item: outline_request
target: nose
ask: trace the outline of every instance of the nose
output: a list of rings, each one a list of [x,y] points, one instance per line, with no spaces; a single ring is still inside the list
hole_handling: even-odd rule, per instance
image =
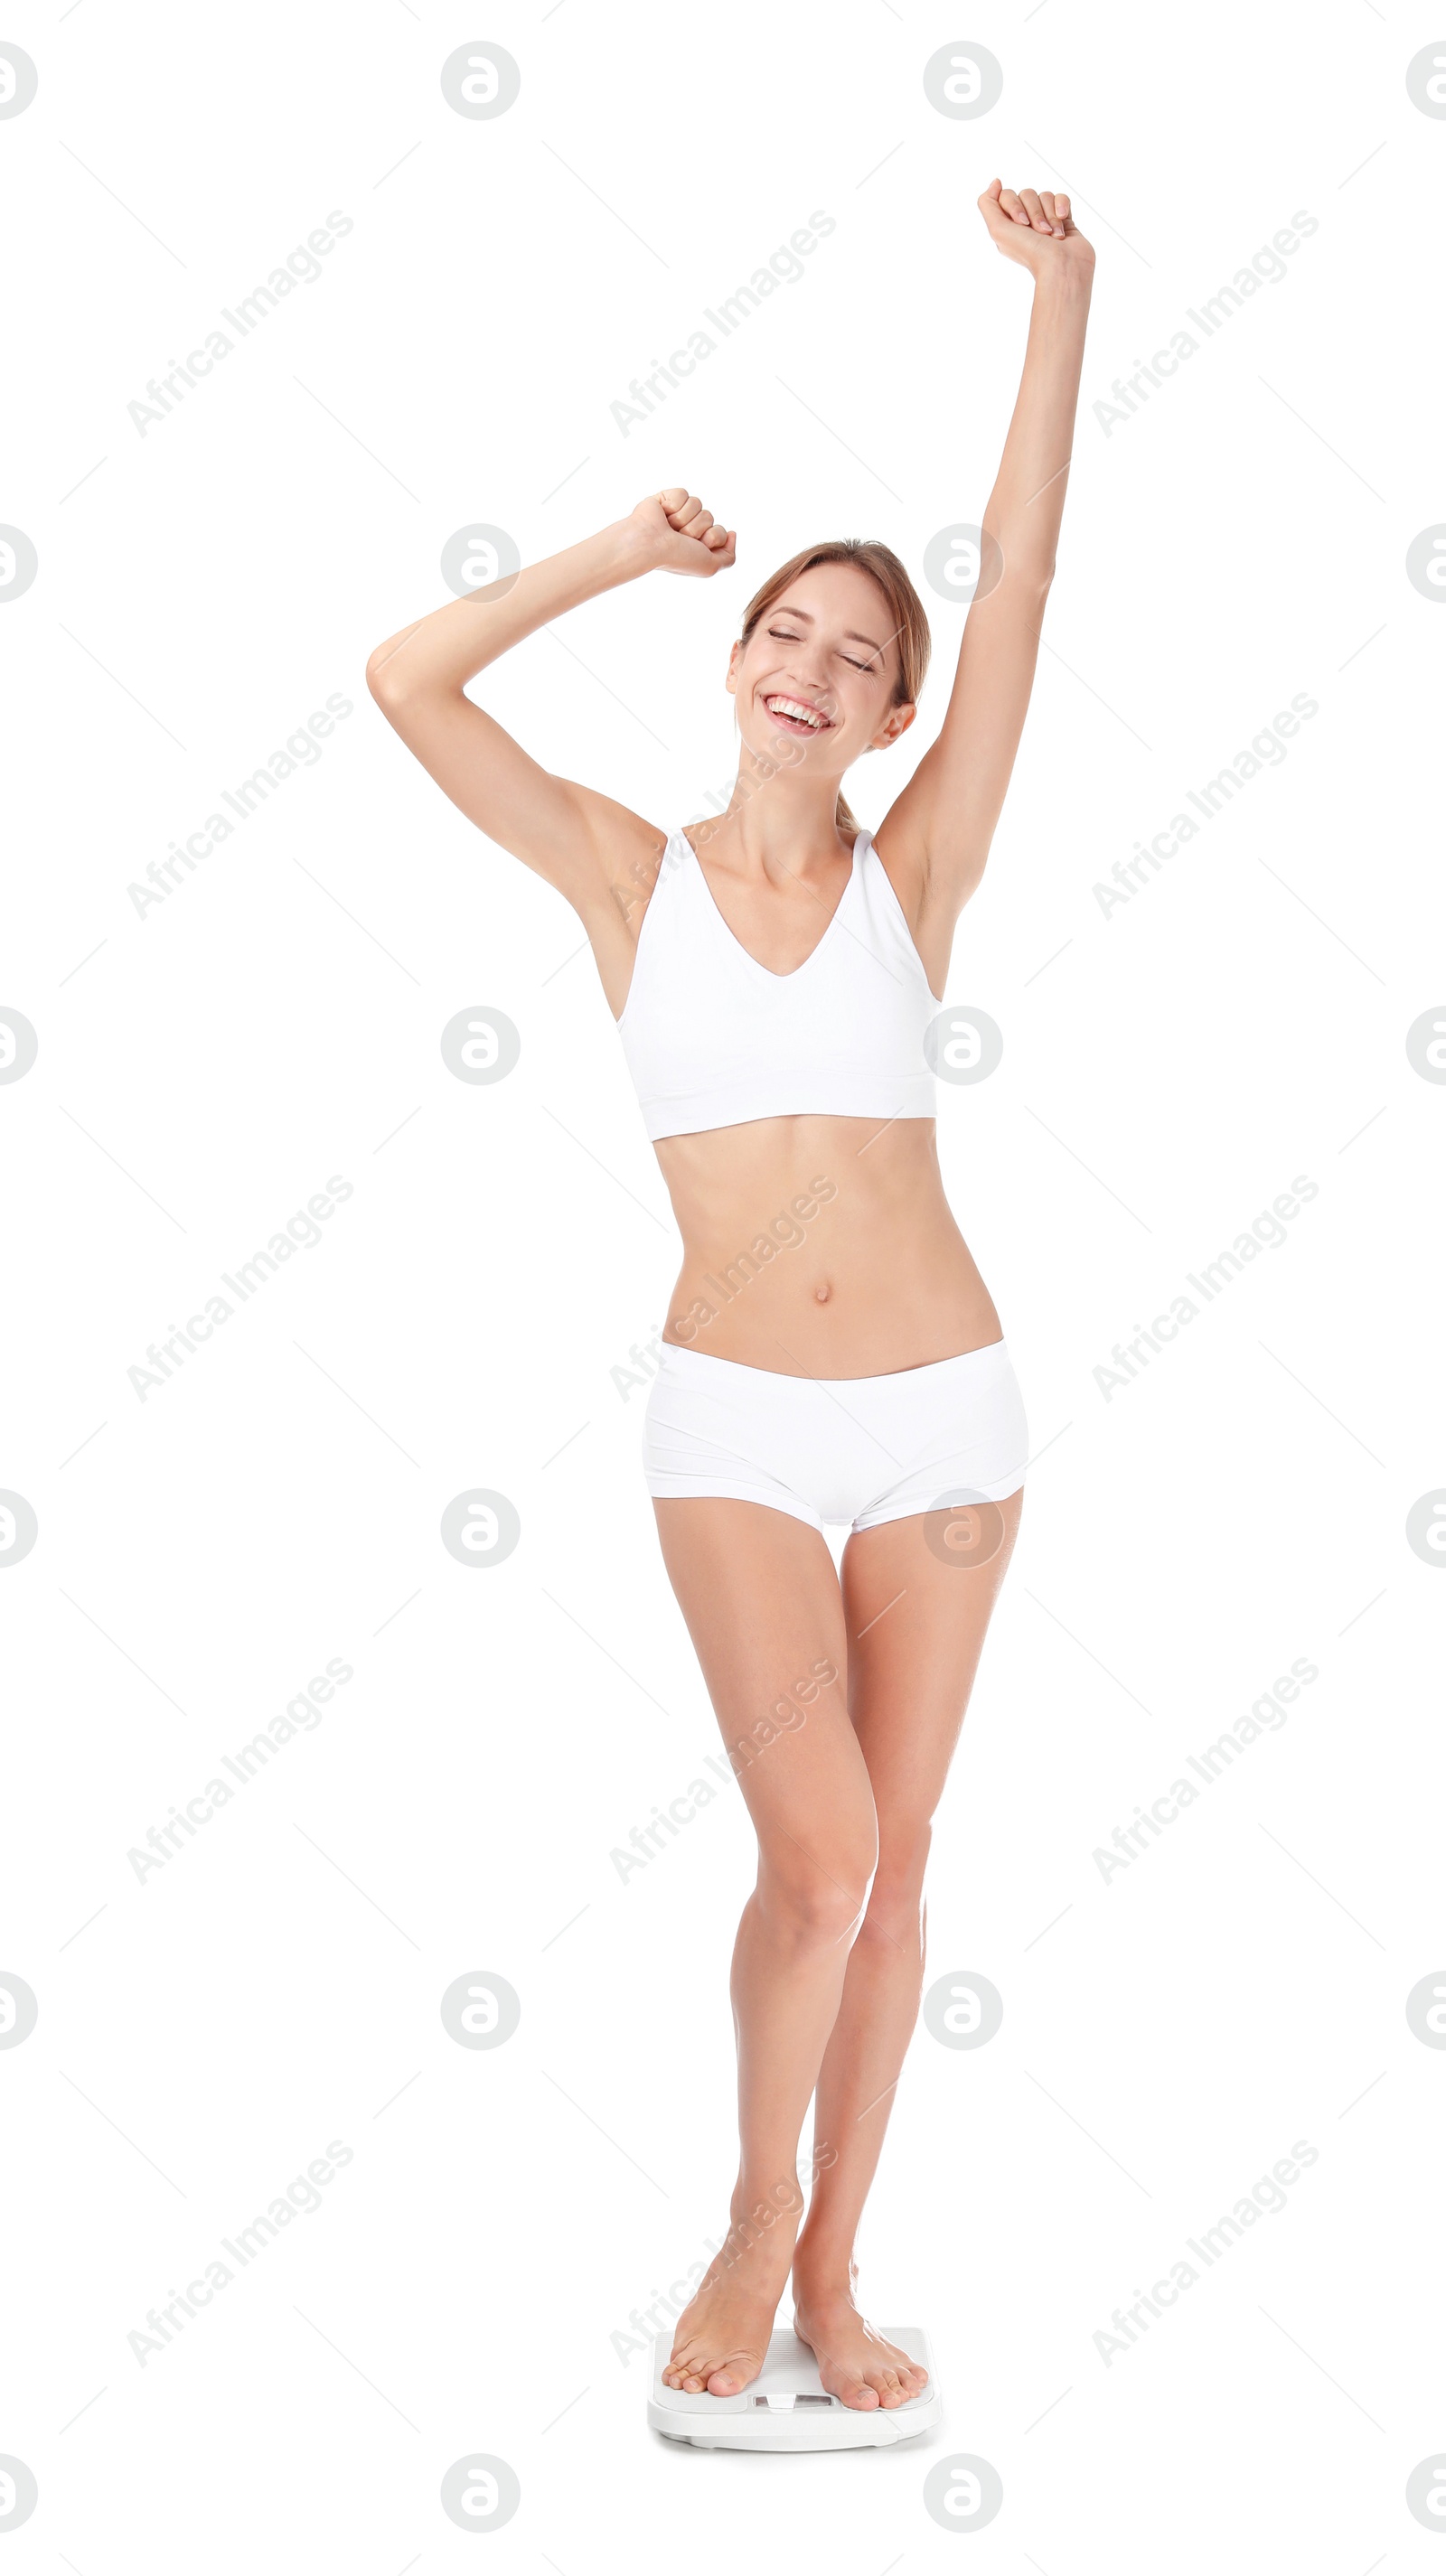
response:
[[[820,670],[801,669],[796,682],[797,692],[832,716],[837,712],[835,697],[826,675]]]

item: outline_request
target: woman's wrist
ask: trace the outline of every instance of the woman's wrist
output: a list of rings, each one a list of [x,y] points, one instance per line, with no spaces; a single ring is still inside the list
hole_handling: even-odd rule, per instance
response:
[[[1034,280],[1034,305],[1044,311],[1062,315],[1087,315],[1091,298],[1093,281],[1093,262],[1061,262],[1049,264]]]
[[[633,513],[600,530],[597,542],[604,550],[606,560],[616,568],[611,578],[618,581],[636,578],[658,566],[660,553],[656,537]]]

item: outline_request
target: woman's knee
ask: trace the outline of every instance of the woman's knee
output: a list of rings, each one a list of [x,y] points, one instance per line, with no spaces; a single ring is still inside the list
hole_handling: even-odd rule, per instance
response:
[[[760,1853],[758,1896],[764,1916],[780,1933],[795,1938],[833,1942],[854,1935],[864,1915],[877,1856],[877,1842],[871,1821],[860,1820],[856,1829],[848,1834],[786,1836]]]
[[[916,1821],[881,1823],[879,1857],[872,1884],[866,1918],[866,1928],[898,1941],[919,1930],[924,1882],[932,1835],[928,1819]]]

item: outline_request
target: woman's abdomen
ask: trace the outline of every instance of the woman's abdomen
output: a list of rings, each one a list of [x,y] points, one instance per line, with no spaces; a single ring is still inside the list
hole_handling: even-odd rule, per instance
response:
[[[1000,1319],[944,1197],[931,1121],[792,1117],[661,1141],[657,1149],[685,1246],[683,1266],[669,1302],[664,1340],[762,1369],[819,1377],[869,1376],[928,1364],[1000,1339]]]

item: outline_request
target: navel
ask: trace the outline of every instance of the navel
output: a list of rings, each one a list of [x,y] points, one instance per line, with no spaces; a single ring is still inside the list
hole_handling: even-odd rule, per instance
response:
[[[830,1283],[826,1279],[815,1288],[815,1300],[821,1304],[828,1301],[831,1293]]]

